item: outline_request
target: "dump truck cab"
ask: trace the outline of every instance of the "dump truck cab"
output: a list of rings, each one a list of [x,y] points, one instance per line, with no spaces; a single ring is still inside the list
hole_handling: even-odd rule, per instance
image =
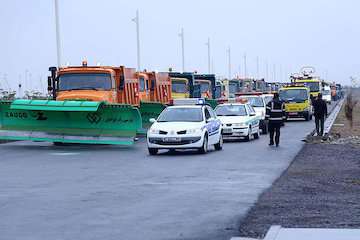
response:
[[[285,104],[286,118],[303,118],[307,121],[312,119],[312,115],[313,113],[311,100],[310,89],[306,86],[302,84],[290,84],[283,87],[279,90],[279,94],[280,100],[282,100]]]
[[[195,86],[194,81],[195,83],[194,74],[189,72],[184,73],[174,72],[169,72],[169,74],[171,82],[171,94],[173,99],[188,98],[200,97],[201,95],[200,90],[200,86]]]
[[[86,66],[82,67],[70,67],[60,68],[57,73],[56,96],[56,100],[60,101],[67,100],[99,101],[105,101],[111,103],[117,102],[117,92],[115,80],[115,72],[113,69],[97,67],[89,67]]]
[[[214,74],[196,74],[194,75],[195,81],[195,85],[199,85],[200,87],[201,97],[209,99],[215,99],[216,91],[216,79]]]

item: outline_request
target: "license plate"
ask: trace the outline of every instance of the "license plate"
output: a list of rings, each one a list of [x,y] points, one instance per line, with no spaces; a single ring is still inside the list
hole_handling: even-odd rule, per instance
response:
[[[295,112],[290,112],[287,114],[292,115],[297,115],[297,113]]]
[[[175,137],[166,137],[168,138],[164,138],[163,141],[166,142],[180,142],[181,140],[181,138]]]
[[[223,133],[232,133],[232,129],[223,129]]]

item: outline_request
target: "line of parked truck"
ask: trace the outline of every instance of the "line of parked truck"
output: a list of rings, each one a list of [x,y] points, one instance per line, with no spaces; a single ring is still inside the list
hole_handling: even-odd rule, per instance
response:
[[[265,104],[271,97],[272,92],[285,91],[283,83],[269,83],[262,79],[239,78],[218,80],[214,74],[199,74],[195,72],[173,72],[170,68],[169,72],[140,71],[122,66],[88,66],[85,60],[82,65],[57,68],[49,67],[48,88],[51,99],[42,100],[36,99],[26,99],[4,100],[0,101],[0,139],[13,140],[24,140],[47,141],[58,143],[126,144],[132,144],[137,134],[146,132],[150,125],[150,119],[157,118],[166,107],[173,104],[174,100],[188,98],[201,98],[214,109],[219,103],[245,96],[257,112],[260,118],[260,128],[264,134],[268,131],[265,119]],[[302,77],[296,76],[291,77],[294,82],[302,82],[306,84],[306,89],[313,95],[319,92],[323,82],[302,73]],[[293,108],[290,104],[296,95],[294,91],[292,96],[282,95],[289,104],[289,114]],[[305,111],[305,107],[296,107]],[[259,101],[260,94],[263,100]],[[306,106],[311,105],[309,100]]]

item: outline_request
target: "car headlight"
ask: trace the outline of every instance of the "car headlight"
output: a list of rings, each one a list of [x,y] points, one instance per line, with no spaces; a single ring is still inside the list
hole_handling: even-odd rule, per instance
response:
[[[189,135],[190,134],[200,133],[201,131],[201,129],[189,129],[186,131]]]
[[[152,128],[149,130],[151,134],[159,134],[159,130],[154,128]]]

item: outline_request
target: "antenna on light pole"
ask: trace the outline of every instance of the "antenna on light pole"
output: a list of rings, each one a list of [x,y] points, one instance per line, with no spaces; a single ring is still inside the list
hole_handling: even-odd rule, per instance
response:
[[[247,56],[245,52],[243,57],[244,59],[244,78],[248,77],[247,76]]]
[[[231,50],[230,45],[227,50],[228,56],[228,77],[230,81],[231,78]]]
[[[136,10],[136,17],[131,20],[136,23],[136,28],[137,44],[137,70],[140,71],[141,71],[141,67],[140,54],[140,39],[139,22],[139,12],[140,11]]]
[[[276,82],[276,64],[274,64],[273,67],[273,74],[274,82]]]
[[[180,32],[179,36],[181,39],[182,56],[182,71],[185,72],[185,58],[184,43],[184,30],[185,29],[181,28],[181,32]]]
[[[58,0],[54,0],[55,18],[56,37],[57,55],[57,63],[58,67],[61,67],[61,43],[60,32],[59,17],[59,13]]]
[[[208,73],[211,73],[211,57],[210,53],[211,55],[210,48],[210,38],[208,38],[208,40],[206,44],[208,49],[207,48],[208,52]]]

